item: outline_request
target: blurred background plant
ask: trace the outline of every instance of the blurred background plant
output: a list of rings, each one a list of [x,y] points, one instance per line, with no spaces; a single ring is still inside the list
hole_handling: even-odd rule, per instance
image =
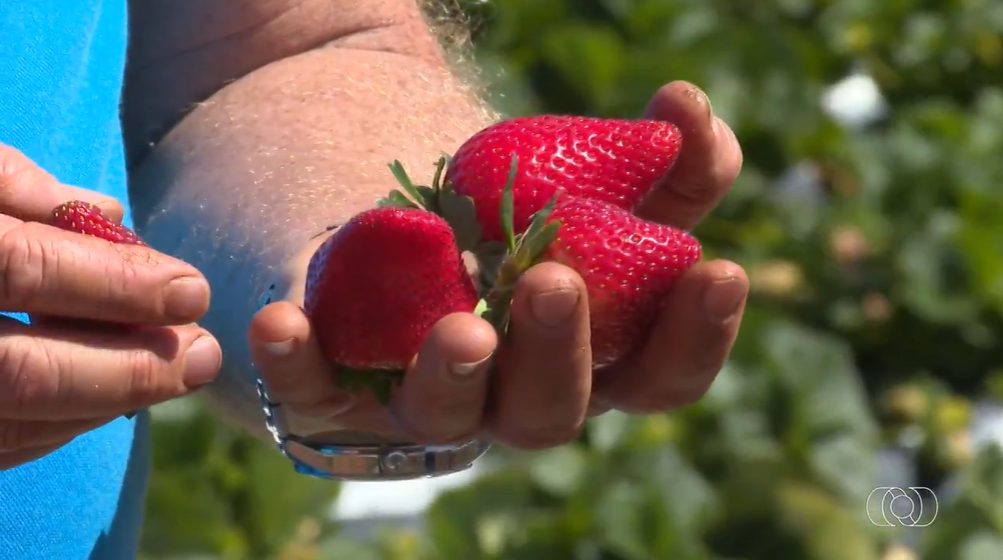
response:
[[[296,476],[272,450],[218,426],[195,402],[175,403],[155,410],[155,466],[143,544],[143,558],[450,560],[798,560],[1000,560],[1003,552],[1003,416],[1003,246],[1003,2],[988,0],[498,0],[439,4],[435,17],[464,15],[472,23],[478,61],[492,84],[492,103],[507,114],[566,113],[636,118],[656,88],[673,79],[687,79],[706,89],[717,113],[735,129],[745,151],[745,170],[728,199],[697,231],[710,256],[733,259],[748,268],[755,292],[735,354],[707,397],[699,405],[671,414],[641,418],[610,414],[591,422],[577,444],[533,455],[495,450],[475,481],[440,495],[415,526],[370,527],[362,534],[331,517],[339,486]],[[926,528],[877,527],[868,517],[867,496],[878,486],[929,486],[940,497],[937,518]]]

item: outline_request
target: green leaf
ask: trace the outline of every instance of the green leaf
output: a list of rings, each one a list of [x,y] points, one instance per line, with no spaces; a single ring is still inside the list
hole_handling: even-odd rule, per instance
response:
[[[347,535],[340,535],[324,540],[319,543],[320,558],[342,559],[341,558],[356,560],[385,560],[378,552],[378,547],[359,541]]]
[[[804,536],[805,557],[820,560],[879,560],[880,556],[875,542],[869,537],[867,526],[861,524],[856,517],[856,512],[850,512],[829,494],[817,487],[795,482],[787,482],[782,485],[778,494],[782,526],[797,526],[806,528]]]
[[[507,180],[503,190],[500,207],[500,223],[504,236],[506,246],[509,252],[514,254],[516,251],[516,233],[514,230],[514,194],[513,190],[518,170],[518,157],[513,154]]]
[[[956,475],[955,491],[949,499],[943,499],[931,516],[932,521],[924,531],[923,550],[925,558],[981,558],[980,554],[995,549],[1000,543],[985,540],[985,535],[1003,535],[1003,451],[997,443],[990,443],[981,448],[969,467]]]
[[[439,191],[429,186],[415,186],[416,191],[420,197],[420,201],[424,207],[431,211],[437,211],[436,204],[439,195]]]
[[[548,220],[552,214],[557,202],[560,197],[560,193],[556,193],[545,206],[535,213],[528,228],[522,235],[523,238],[532,237],[539,234],[546,225]]]
[[[413,208],[418,208],[418,206],[410,199],[398,190],[390,191],[387,196],[377,202],[377,207],[388,207]]]
[[[987,532],[983,532],[970,537],[961,547],[960,553],[957,560],[998,560],[1003,557],[1003,536]]]
[[[460,251],[474,251],[481,242],[482,234],[482,226],[477,218],[474,201],[471,197],[459,195],[451,189],[446,188],[439,191],[438,202],[438,211],[443,218],[450,226],[456,239],[457,246]]]
[[[402,164],[399,160],[395,160],[389,167],[396,180],[412,198],[415,203],[423,207],[426,201],[425,197],[416,185],[412,181],[408,175]]]
[[[614,410],[590,420],[587,425],[589,442],[592,447],[602,452],[607,452],[617,448],[628,436],[632,423],[635,422],[635,418],[622,412]]]
[[[444,156],[439,158],[435,166],[435,170],[432,183],[432,189],[438,190],[443,187],[442,180],[444,171],[448,165],[448,158]]]
[[[569,496],[577,490],[584,479],[588,469],[588,457],[579,446],[567,445],[535,454],[530,467],[530,473],[535,483],[545,490],[556,495]]]
[[[644,491],[642,487],[623,481],[617,481],[596,490],[599,494],[598,502],[595,507],[598,534],[600,541],[620,558],[627,560],[648,560],[654,557],[645,528],[654,523],[661,525],[664,533],[667,511],[663,508],[659,508],[657,503],[652,501],[652,495]]]
[[[877,441],[877,429],[872,413],[867,407],[866,395],[849,348],[841,340],[790,323],[779,321],[763,333],[763,348],[782,388],[787,394],[788,439],[807,459],[817,474],[828,481],[847,497],[866,495],[873,486],[871,470],[873,463],[871,458]]]
[[[547,224],[538,232],[531,237],[527,237],[524,245],[520,250],[518,258],[521,269],[526,270],[535,265],[543,255],[551,244],[558,236],[561,224],[560,222],[552,222]]]
[[[560,194],[556,193],[542,209],[535,213],[526,231],[519,236],[514,258],[519,269],[524,271],[535,265],[552,242],[556,239],[560,226],[560,221],[548,222]]]
[[[435,558],[475,559],[490,558],[489,553],[494,553],[508,544],[511,528],[519,529],[519,520],[527,520],[533,510],[534,489],[528,474],[523,469],[512,469],[489,473],[467,486],[445,493],[431,506],[426,515],[427,530],[436,554]]]
[[[1003,449],[996,443],[990,443],[981,449],[972,464],[964,475],[962,484],[964,497],[983,513],[994,531],[1003,533]]]

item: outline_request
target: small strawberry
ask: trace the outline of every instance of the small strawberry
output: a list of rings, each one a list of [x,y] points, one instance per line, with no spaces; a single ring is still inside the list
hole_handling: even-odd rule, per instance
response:
[[[478,219],[483,229],[483,242],[501,242],[503,233],[499,218],[499,206],[513,156],[518,159],[518,169],[515,177],[513,225],[516,232],[525,231],[535,213],[542,209],[555,194],[563,190],[570,196],[599,200],[627,210],[634,210],[674,165],[682,146],[682,136],[675,125],[666,122],[646,120],[628,121],[569,116],[539,116],[504,121],[484,129],[467,140],[452,157],[445,178],[457,194],[474,199]]]
[[[446,315],[456,312],[473,312],[480,299],[466,269],[449,224],[435,213],[390,205],[362,212],[339,229],[316,251],[309,264],[305,295],[305,308],[325,356],[338,368],[338,382],[347,389],[371,386],[382,401],[388,398],[390,390],[419,350],[431,328]]]
[[[76,200],[72,200],[62,204],[53,209],[48,224],[61,229],[75,232],[99,238],[117,244],[146,245],[133,231],[119,223],[113,221],[98,207],[92,203]],[[76,323],[82,325],[87,325],[89,321],[79,320],[58,319],[65,325]],[[40,323],[57,320],[49,317],[38,317],[32,316],[32,323]],[[117,329],[128,329],[133,327],[122,325],[101,325]],[[136,411],[122,415],[129,419],[134,418]]]
[[[93,204],[77,200],[67,202],[55,208],[50,217],[49,224],[55,227],[100,238],[116,244],[124,244],[145,245],[143,241],[131,230],[119,223],[112,221],[100,208]]]
[[[684,231],[637,218],[625,210],[597,200],[567,199],[558,202],[549,218],[548,223],[560,223],[559,231],[542,255],[541,260],[556,262],[567,266],[579,273],[587,286],[592,334],[593,366],[598,367],[614,363],[638,348],[646,340],[646,334],[657,317],[663,302],[677,280],[701,258],[701,248],[697,240]]]

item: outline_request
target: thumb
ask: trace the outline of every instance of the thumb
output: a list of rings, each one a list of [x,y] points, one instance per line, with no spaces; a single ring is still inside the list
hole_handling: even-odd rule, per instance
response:
[[[124,214],[124,208],[113,198],[82,188],[62,184],[19,151],[0,143],[0,213],[25,221],[47,222],[54,207],[70,200],[80,200],[98,205],[112,220],[120,221]]]

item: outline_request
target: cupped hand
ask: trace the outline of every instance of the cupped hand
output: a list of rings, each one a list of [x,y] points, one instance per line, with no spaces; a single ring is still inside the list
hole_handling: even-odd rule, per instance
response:
[[[82,434],[130,412],[189,393],[214,379],[222,360],[219,346],[208,333],[191,324],[203,315],[209,304],[208,282],[193,267],[146,247],[120,245],[43,225],[54,207],[68,200],[79,199],[98,204],[112,219],[121,219],[124,209],[115,201],[83,189],[63,185],[16,150],[0,145],[0,311],[43,318],[28,325],[8,316],[0,316],[0,469],[12,468],[48,454]]]
[[[371,394],[350,395],[338,390],[331,366],[324,361],[301,307],[302,289],[289,289],[282,299],[263,308],[252,321],[249,337],[254,361],[273,398],[293,412],[290,428],[303,437],[331,430],[359,430],[422,443],[450,443],[483,437],[515,448],[538,449],[561,445],[575,438],[585,418],[613,409],[634,413],[654,413],[692,404],[705,394],[726,359],[737,335],[748,290],[748,279],[739,265],[725,261],[700,262],[678,281],[641,352],[616,366],[593,372],[591,367],[589,311],[583,279],[570,269],[550,262],[538,265],[521,277],[513,300],[511,339],[500,342],[490,324],[473,314],[455,314],[442,319],[432,331],[387,410],[380,407]],[[638,213],[644,218],[690,230],[724,197],[741,170],[742,154],[732,130],[713,114],[708,98],[694,85],[676,81],[656,92],[644,116],[675,123],[684,132],[684,148],[670,174]],[[290,264],[291,286],[300,285],[313,246]]]

